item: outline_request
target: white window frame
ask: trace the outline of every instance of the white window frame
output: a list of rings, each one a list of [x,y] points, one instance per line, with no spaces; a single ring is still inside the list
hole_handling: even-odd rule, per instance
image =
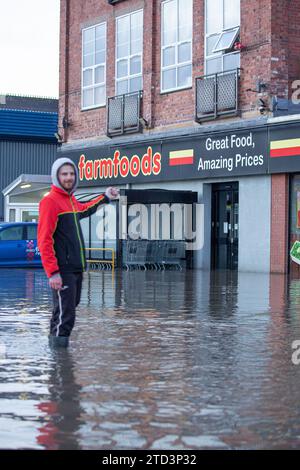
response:
[[[127,80],[127,93],[131,93],[129,90],[130,79],[137,78],[141,77],[141,88],[139,91],[143,91],[143,43],[140,53],[129,54],[128,56],[124,56],[120,58],[117,57],[117,50],[118,46],[117,39],[117,30],[118,26],[117,23],[121,18],[130,17],[134,14],[142,13],[142,30],[143,32],[144,17],[143,13],[144,11],[143,9],[139,9],[123,15],[116,17],[115,28],[115,95],[117,95],[117,86],[118,82]],[[141,72],[137,74],[130,74],[130,62],[132,58],[140,55],[141,65]],[[128,69],[127,67],[128,74],[118,79],[117,74],[118,66],[118,62],[123,60],[127,60],[128,64]],[[131,49],[131,27],[129,33],[129,44]],[[144,38],[142,36],[142,43]]]
[[[106,73],[107,51],[107,22],[102,22],[86,28],[83,28],[81,31],[82,50],[81,57],[81,110],[87,110],[106,106]],[[95,29],[99,26],[103,26],[104,24],[105,30],[105,60],[103,63],[95,64],[91,66],[85,67],[83,66],[84,50],[84,32],[90,29]],[[92,89],[93,90],[100,86],[104,86],[105,90],[105,95],[104,102],[100,104],[94,104],[90,106],[84,106],[84,101],[83,94],[84,90]],[[83,76],[85,71],[91,69],[92,69],[93,73],[93,85],[83,86]],[[95,84],[95,69],[100,66],[104,66],[104,82]]]
[[[239,33],[239,28],[231,28],[228,30],[224,30],[220,35],[213,50],[214,54],[216,52],[220,52],[225,51],[232,48],[233,45]],[[229,32],[232,32],[233,34],[230,42],[225,46],[218,47],[218,45],[221,41],[223,36]]]
[[[6,203],[5,212],[5,221],[9,222],[9,215],[10,209],[15,209],[15,222],[22,222],[22,212],[25,211],[39,211],[39,205],[37,202],[36,204],[32,203]],[[37,218],[38,220],[38,215]]]
[[[236,54],[240,55],[240,51],[230,52],[226,53],[224,49],[217,49],[216,47],[222,35],[227,32],[232,30],[236,30],[236,32],[233,42],[232,40],[232,45],[233,45],[240,32],[240,24],[233,26],[230,28],[224,29],[224,0],[222,2],[223,7],[222,18],[223,28],[222,26],[222,31],[209,34],[207,34],[207,2],[212,0],[205,0],[205,16],[204,20],[205,26],[204,57],[204,67],[205,75],[207,75],[207,60],[215,58],[221,58],[222,68],[219,73],[224,72],[224,57],[228,57],[230,55]],[[207,55],[207,39],[212,36],[217,35],[215,34],[219,34],[219,37],[217,41],[213,50],[214,54]]]
[[[192,62],[193,64],[193,4],[192,7],[192,21],[191,40],[177,41],[174,43],[163,46],[163,28],[164,24],[163,11],[163,5],[173,0],[166,0],[161,3],[161,69],[160,84],[161,82],[160,91],[161,94],[192,88],[192,76],[191,77],[191,84],[183,86],[173,88],[163,89],[163,72],[170,70],[175,68],[177,78],[177,69],[184,66],[191,65],[192,74],[193,76]],[[189,43],[190,41],[191,47],[191,60],[178,64],[178,49],[181,44]],[[170,47],[175,47],[175,63],[169,66],[163,67],[163,50]],[[178,4],[178,0],[176,0],[177,16],[177,40],[178,38],[178,30],[179,22],[178,15],[179,11]]]

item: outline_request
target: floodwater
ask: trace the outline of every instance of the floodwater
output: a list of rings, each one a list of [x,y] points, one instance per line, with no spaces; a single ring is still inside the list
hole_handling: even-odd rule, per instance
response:
[[[69,349],[53,351],[48,348],[48,328],[51,309],[51,295],[43,270],[1,270],[0,274],[0,449],[15,449],[272,449],[300,447],[300,366],[292,362],[293,342],[300,339],[300,279],[288,280],[287,276],[243,273],[187,271],[131,271],[116,272],[114,280],[110,271],[86,273],[81,301]]]

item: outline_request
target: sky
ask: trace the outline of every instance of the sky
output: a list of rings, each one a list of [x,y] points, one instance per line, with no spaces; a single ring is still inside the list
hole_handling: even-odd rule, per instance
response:
[[[60,0],[0,0],[0,94],[13,94],[50,97],[58,98],[59,74],[59,8]]]

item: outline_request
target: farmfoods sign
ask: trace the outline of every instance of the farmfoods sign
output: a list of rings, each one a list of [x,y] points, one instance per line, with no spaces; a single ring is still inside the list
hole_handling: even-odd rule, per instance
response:
[[[134,154],[130,158],[125,155],[121,155],[120,150],[115,150],[114,154],[112,158],[103,158],[91,160],[86,160],[84,153],[80,156],[78,165],[79,171],[79,177],[80,181],[85,181],[119,178],[127,178],[129,175],[134,178],[138,177],[141,173],[144,176],[159,175],[161,171],[161,154],[158,152],[153,153],[153,148],[149,146],[145,154],[141,156]]]

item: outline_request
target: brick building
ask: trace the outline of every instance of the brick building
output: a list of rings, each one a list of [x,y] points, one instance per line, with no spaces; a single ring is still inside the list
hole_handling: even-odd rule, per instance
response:
[[[286,272],[288,268],[288,253],[290,245],[300,234],[300,81],[300,0],[250,0],[61,0],[59,132],[63,142],[59,153],[72,159],[79,165],[82,193],[92,193],[109,184],[118,185],[128,196],[132,204],[142,200],[146,203],[182,203],[195,199],[204,206],[204,245],[193,253],[194,266],[201,268],[225,268],[252,271]],[[91,243],[94,221],[91,227],[84,227]]]

